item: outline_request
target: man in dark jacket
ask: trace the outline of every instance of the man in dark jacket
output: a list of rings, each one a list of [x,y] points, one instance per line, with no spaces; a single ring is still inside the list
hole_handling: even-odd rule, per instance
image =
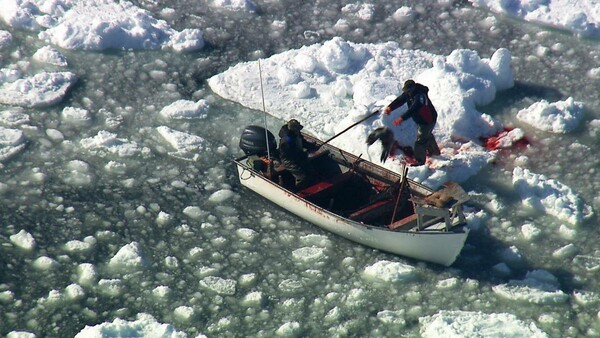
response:
[[[407,80],[404,84],[403,89],[403,93],[389,104],[383,111],[389,116],[390,112],[400,107],[406,103],[408,107],[407,111],[394,121],[394,125],[398,126],[407,119],[412,118],[418,127],[417,134],[417,138],[414,147],[414,156],[417,163],[412,165],[418,166],[424,164],[426,159],[426,155],[432,156],[441,154],[439,148],[432,132],[435,126],[437,119],[437,113],[428,96],[429,88],[412,80]]]
[[[313,170],[308,160],[308,155],[305,149],[310,150],[315,150],[316,146],[312,143],[306,141],[300,132],[303,127],[296,119],[292,119],[280,128],[279,134],[280,140],[279,149],[281,161],[286,168],[291,172],[295,179],[296,188],[301,188],[306,187],[310,177],[309,176],[313,174]]]

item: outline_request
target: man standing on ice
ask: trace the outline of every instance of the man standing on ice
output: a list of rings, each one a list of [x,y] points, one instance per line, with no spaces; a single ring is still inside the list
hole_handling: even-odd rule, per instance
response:
[[[425,164],[426,155],[432,156],[439,155],[440,151],[434,136],[432,132],[435,126],[437,119],[437,113],[427,94],[428,94],[429,88],[412,80],[407,80],[402,88],[403,93],[394,100],[384,109],[384,113],[388,115],[394,110],[400,107],[406,103],[408,106],[408,110],[392,123],[397,126],[407,119],[412,118],[417,125],[417,138],[414,147],[414,157],[417,162],[412,166],[419,166]]]

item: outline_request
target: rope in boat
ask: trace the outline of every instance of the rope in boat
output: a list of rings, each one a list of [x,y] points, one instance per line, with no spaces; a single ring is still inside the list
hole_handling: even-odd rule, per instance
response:
[[[240,172],[239,179],[242,180],[247,180],[249,179],[253,176],[251,171],[247,169],[247,168],[243,166],[243,170],[241,174]],[[244,178],[242,177],[245,172],[251,173],[250,174],[248,178]]]

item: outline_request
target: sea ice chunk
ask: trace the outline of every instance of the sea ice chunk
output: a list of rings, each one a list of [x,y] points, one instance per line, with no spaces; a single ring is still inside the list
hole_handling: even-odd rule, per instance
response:
[[[227,279],[215,276],[208,276],[199,281],[201,286],[205,288],[215,292],[221,295],[234,295],[236,291],[236,286],[237,282],[235,280]]]
[[[405,280],[415,277],[415,267],[397,262],[396,262],[381,260],[370,266],[367,266],[362,274],[368,279],[389,282]]]
[[[418,318],[421,326],[421,335],[425,338],[452,337],[518,337],[541,338],[548,338],[549,336],[536,327],[534,323],[527,323],[517,318],[515,315],[506,313],[494,313],[488,314],[480,312],[458,311],[445,311],[445,310],[431,316]]]
[[[36,242],[33,236],[28,232],[24,230],[22,230],[18,233],[10,236],[10,239],[13,244],[25,250],[31,250],[36,247]]]
[[[139,268],[143,266],[144,262],[140,245],[136,242],[132,242],[122,247],[110,260],[108,266],[114,269],[126,271],[126,270],[135,269]]]
[[[585,204],[569,187],[554,179],[549,179],[545,176],[540,174],[536,174],[525,168],[517,167],[513,169],[512,178],[513,184],[523,200],[523,203],[533,208],[547,213],[574,225],[581,223],[584,218],[590,217],[593,213],[591,207]]]
[[[184,119],[207,118],[207,112],[210,106],[206,100],[200,100],[196,102],[187,100],[178,100],[161,109],[160,114],[164,117],[170,119]]]
[[[13,82],[8,82],[0,83],[0,104],[12,105],[30,107],[40,107],[53,105],[61,101],[71,87],[77,80],[77,76],[69,72],[61,72],[55,73],[43,72],[30,77],[16,80]]]
[[[187,338],[185,333],[176,331],[174,327],[170,324],[164,324],[158,323],[154,317],[148,314],[141,313],[137,315],[136,320],[128,321],[117,318],[112,322],[105,322],[101,324],[90,326],[86,325],[74,338],[102,337],[109,336],[125,336],[151,338],[156,337],[181,338]]]
[[[492,288],[495,293],[502,297],[515,301],[534,304],[553,304],[566,302],[570,297],[557,287],[559,287],[557,279],[553,275],[546,271],[542,270],[535,270],[527,273],[526,278],[522,280],[512,280],[505,284],[497,285]]]
[[[564,134],[572,131],[578,126],[584,115],[583,103],[576,101],[571,97],[565,100],[551,103],[546,100],[542,100],[533,104],[527,108],[520,110],[517,114],[518,119],[527,123],[532,126],[545,131]]]

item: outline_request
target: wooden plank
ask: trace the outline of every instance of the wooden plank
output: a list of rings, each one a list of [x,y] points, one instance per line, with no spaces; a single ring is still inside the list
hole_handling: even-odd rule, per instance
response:
[[[334,185],[333,183],[326,181],[321,181],[298,192],[297,194],[301,197],[306,198],[306,197],[313,196],[324,191],[333,187]]]
[[[417,220],[417,215],[418,214],[414,213],[401,219],[395,222],[388,225],[388,226],[391,230],[395,230],[407,225],[411,224],[411,228],[415,225],[411,223]]]
[[[328,181],[321,181],[314,184],[298,192],[297,191],[297,195],[303,198],[313,198],[318,195],[322,195],[328,192],[333,190],[341,185],[345,182],[349,180],[354,174],[352,171],[348,171],[340,175],[334,177]]]
[[[384,200],[375,201],[377,202],[368,205],[360,209],[349,215],[350,220],[351,219],[355,219],[365,215],[366,214],[382,207],[393,202],[389,199],[382,199]]]

